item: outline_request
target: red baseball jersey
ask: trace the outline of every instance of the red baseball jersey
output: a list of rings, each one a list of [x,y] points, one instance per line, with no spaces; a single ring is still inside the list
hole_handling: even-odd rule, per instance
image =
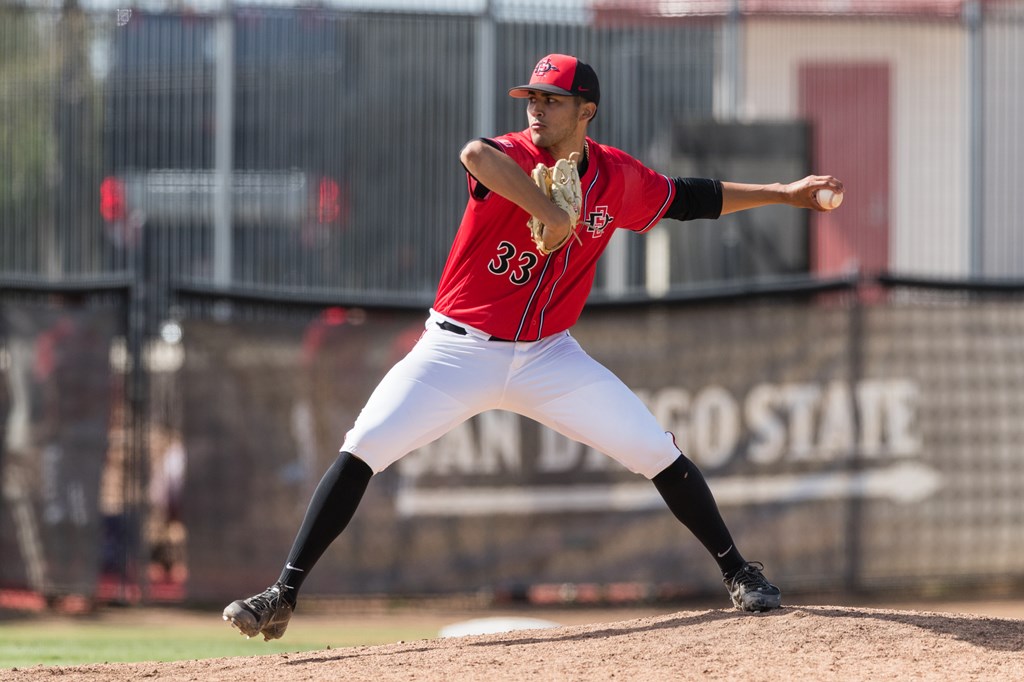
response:
[[[521,341],[533,341],[569,329],[577,320],[591,291],[598,261],[616,228],[644,232],[657,224],[674,200],[675,185],[668,177],[651,170],[621,150],[589,140],[589,161],[582,180],[583,206],[575,231],[581,241],[571,238],[562,248],[545,257],[537,250],[527,226],[528,212],[493,191],[479,199],[473,196],[476,180],[469,175],[470,199],[444,269],[433,308],[439,313],[500,338]],[[556,161],[547,151],[534,146],[528,130],[495,137],[493,141],[527,173],[539,163],[551,165]]]

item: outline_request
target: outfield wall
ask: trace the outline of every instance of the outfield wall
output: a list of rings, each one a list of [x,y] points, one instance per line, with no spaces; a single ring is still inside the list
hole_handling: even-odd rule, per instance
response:
[[[968,298],[962,295],[892,296],[887,303],[860,308],[834,295],[814,301],[769,301],[693,306],[638,306],[624,310],[591,309],[573,332],[587,350],[638,391],[687,454],[701,466],[745,555],[765,562],[790,590],[995,583],[1024,576],[1024,500],[1017,494],[1024,472],[1019,450],[1024,428],[1017,416],[1024,373],[1024,310],[1018,301]],[[307,584],[312,593],[436,593],[521,589],[538,584],[639,584],[651,594],[700,594],[720,589],[713,562],[664,507],[653,486],[605,457],[510,413],[490,412],[473,419],[376,476],[349,530],[332,546]],[[203,600],[262,588],[277,575],[313,488],[378,378],[414,343],[423,325],[423,313],[350,310],[307,325],[225,324],[197,320],[186,325],[185,420],[189,459],[185,509],[189,538],[189,596]]]

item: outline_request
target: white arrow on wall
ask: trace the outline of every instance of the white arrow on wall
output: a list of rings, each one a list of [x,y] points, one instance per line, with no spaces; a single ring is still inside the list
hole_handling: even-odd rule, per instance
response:
[[[476,487],[461,489],[418,489],[411,487],[401,487],[395,500],[399,516],[466,516],[557,512],[634,511],[665,509],[665,503],[650,482],[637,483],[569,486],[502,487]],[[942,487],[942,476],[932,468],[919,462],[906,462],[883,468],[876,468],[855,472],[838,472],[751,477],[730,477],[710,479],[709,484],[720,506],[773,503],[794,503],[817,500],[835,500],[855,498],[887,499],[900,504],[908,504],[928,498]]]

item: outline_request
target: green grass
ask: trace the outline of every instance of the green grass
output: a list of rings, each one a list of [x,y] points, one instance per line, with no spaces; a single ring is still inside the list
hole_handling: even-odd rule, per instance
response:
[[[222,621],[218,614],[170,614],[162,619],[159,612],[144,615],[132,614],[71,618],[42,618],[0,622],[0,668],[85,664],[110,662],[165,661],[260,655],[408,641],[436,637],[438,628],[422,624],[387,624],[359,625],[359,618],[331,619],[317,617],[294,620],[284,639],[267,642],[255,638],[247,640]]]

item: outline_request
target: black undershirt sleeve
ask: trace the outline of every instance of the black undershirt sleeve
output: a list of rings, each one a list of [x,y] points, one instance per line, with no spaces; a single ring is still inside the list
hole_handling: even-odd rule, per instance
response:
[[[682,221],[701,219],[716,219],[720,217],[723,205],[722,183],[718,180],[702,178],[688,178],[676,177],[671,180],[676,186],[676,195],[670,207],[665,213],[665,217]]]
[[[467,174],[472,178],[471,187],[471,193],[474,198],[478,200],[485,198],[490,191],[487,187],[477,180],[463,165],[463,167]],[[476,139],[500,151],[500,148],[494,140],[482,137]]]

